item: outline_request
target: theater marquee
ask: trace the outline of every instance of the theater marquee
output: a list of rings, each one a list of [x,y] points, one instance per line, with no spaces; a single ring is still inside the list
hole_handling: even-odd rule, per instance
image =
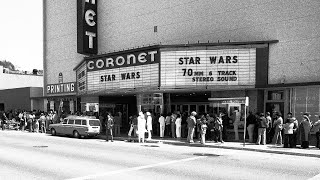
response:
[[[110,55],[98,58],[93,59],[89,59],[86,61],[87,69],[87,92],[101,92],[120,91],[123,89],[146,88],[154,87],[158,87],[159,83],[159,69],[160,55],[159,50],[149,50],[147,51],[142,51],[131,53],[123,53],[119,55]]]
[[[179,87],[202,86],[223,86],[227,85],[236,86],[240,86],[255,85],[256,65],[256,49],[252,48],[253,49],[233,49],[211,50],[196,50],[174,51],[165,51],[161,52],[161,87],[167,87],[174,88]]]

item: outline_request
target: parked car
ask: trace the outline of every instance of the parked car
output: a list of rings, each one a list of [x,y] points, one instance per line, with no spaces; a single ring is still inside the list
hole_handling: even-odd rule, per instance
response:
[[[50,124],[49,127],[53,136],[58,135],[70,135],[76,138],[85,137],[90,137],[97,136],[100,132],[100,123],[99,119],[96,119],[92,117],[84,116],[69,116],[65,118],[64,119],[62,123],[54,124]]]

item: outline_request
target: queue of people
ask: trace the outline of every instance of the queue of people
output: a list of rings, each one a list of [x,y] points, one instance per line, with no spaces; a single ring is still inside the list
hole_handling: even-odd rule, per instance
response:
[[[226,116],[226,113],[220,112],[217,114],[208,114],[204,113],[198,114],[194,111],[189,114],[185,113],[175,112],[166,114],[154,115],[149,112],[140,112],[138,116],[134,115],[130,117],[130,129],[128,133],[129,141],[132,141],[132,135],[134,132],[134,136],[138,136],[139,142],[145,142],[145,135],[148,135],[147,141],[151,139],[153,134],[160,135],[160,138],[175,138],[177,139],[186,138],[188,143],[194,143],[194,138],[197,138],[201,144],[205,144],[207,140],[223,143],[226,138],[225,128],[225,121],[229,121],[229,117]],[[249,112],[247,119],[247,125],[246,129],[250,143],[255,143],[258,145],[273,144],[278,146],[282,146],[286,148],[295,148],[299,142],[302,148],[309,148],[310,132],[313,128],[320,129],[320,118],[316,123],[311,123],[309,114],[305,113],[300,123],[298,121],[291,113],[287,113],[287,117],[284,121],[280,112],[273,112],[272,117],[269,112],[265,113],[255,113]],[[318,130],[316,134],[317,138],[317,147],[320,147],[320,131]],[[158,134],[154,132],[156,130]]]
[[[230,119],[223,111],[218,114],[197,113],[194,111],[189,114],[185,112],[184,113],[176,112],[156,115],[149,112],[141,112],[137,115],[133,115],[129,117],[130,129],[128,133],[128,138],[131,142],[133,137],[138,137],[139,142],[145,143],[145,136],[147,133],[147,140],[151,140],[153,135],[160,135],[160,138],[170,137],[179,139],[186,138],[188,143],[194,143],[194,138],[197,138],[201,144],[205,144],[207,140],[223,143],[226,138],[226,123]],[[284,121],[281,112],[273,112],[272,115],[268,112],[266,114],[262,113],[255,113],[249,112],[247,119],[247,125],[246,129],[250,143],[255,143],[258,145],[272,144],[286,148],[296,148],[297,144],[301,144],[301,148],[309,148],[310,142],[310,131],[315,129],[317,141],[316,147],[320,148],[320,115],[318,121],[312,122],[308,113],[304,113],[299,123],[292,113],[288,113]],[[63,119],[63,116],[58,116],[57,112],[53,111],[46,112],[34,111],[13,111],[3,112],[0,112],[0,126],[2,130],[13,126],[16,130],[33,132],[38,133],[46,133],[49,127],[49,124],[58,123]],[[105,126],[106,140],[113,140],[115,125],[119,123],[117,119],[109,113],[99,117]]]
[[[320,119],[314,123],[311,122],[309,113],[304,113],[299,124],[298,121],[290,111],[287,115],[287,117],[284,121],[280,112],[273,112],[272,118],[268,111],[265,115],[262,113],[254,115],[252,112],[249,112],[249,116],[247,118],[247,129],[249,138],[249,142],[254,143],[254,139],[256,139],[256,144],[273,144],[277,146],[282,146],[285,148],[296,148],[299,141],[302,148],[309,148],[311,131],[314,127],[315,131],[316,129],[317,147],[320,148],[320,144],[319,140],[320,132],[319,130],[320,126]]]
[[[56,111],[43,112],[34,110],[34,111],[17,110],[17,111],[0,112],[0,125],[2,130],[9,129],[11,129],[21,131],[26,131],[37,133],[46,133],[49,127],[49,124],[55,123],[59,123],[60,119]]]
[[[194,143],[194,138],[199,139],[202,144],[205,144],[206,139],[214,140],[214,141],[223,143],[223,120],[224,113],[220,113],[219,115],[207,114],[206,113],[198,114],[194,111],[189,115],[186,113],[175,112],[166,114],[154,115],[149,112],[139,112],[139,115],[133,115],[129,117],[129,122],[130,128],[128,134],[128,141],[132,141],[132,136],[138,137],[139,142],[145,142],[145,134],[147,134],[147,140],[152,140],[152,134],[156,134],[160,135],[160,138],[166,138],[164,137],[175,138],[179,140],[182,138],[187,138],[188,143]]]

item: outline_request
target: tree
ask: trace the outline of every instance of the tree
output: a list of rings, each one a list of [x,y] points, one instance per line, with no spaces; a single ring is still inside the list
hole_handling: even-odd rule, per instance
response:
[[[16,70],[14,65],[9,61],[3,60],[4,61],[0,61],[0,66],[2,66],[9,69],[10,70],[14,70],[12,71]]]

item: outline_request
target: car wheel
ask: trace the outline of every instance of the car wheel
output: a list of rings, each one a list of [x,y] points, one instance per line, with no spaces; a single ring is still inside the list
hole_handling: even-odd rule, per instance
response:
[[[56,131],[53,127],[51,130],[51,133],[54,137],[56,135]]]
[[[80,136],[78,132],[78,131],[75,130],[73,133],[73,137],[75,138],[79,138]]]

